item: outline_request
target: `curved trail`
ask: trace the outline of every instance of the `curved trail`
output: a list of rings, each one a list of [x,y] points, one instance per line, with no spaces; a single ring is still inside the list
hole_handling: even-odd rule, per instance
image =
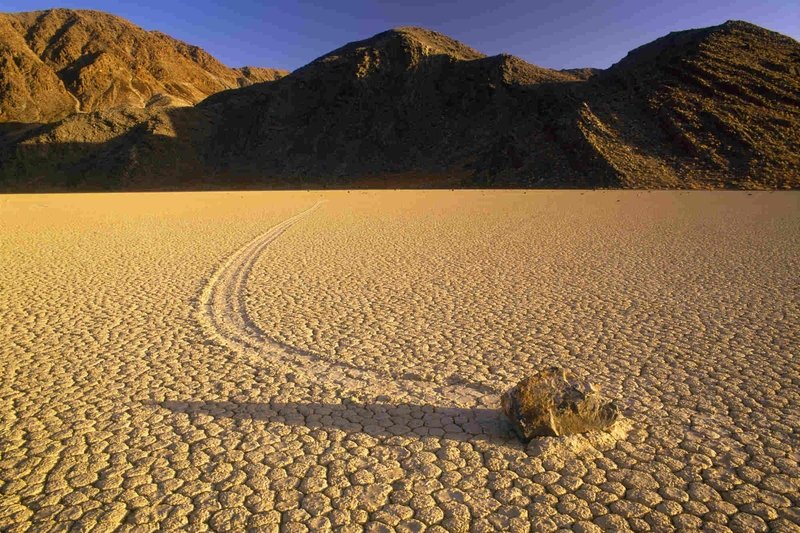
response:
[[[244,298],[249,277],[255,263],[268,246],[293,226],[318,209],[323,202],[319,202],[310,208],[279,223],[234,252],[210,278],[201,295],[199,314],[201,322],[210,335],[241,356],[252,355],[269,359],[271,363],[284,367],[287,374],[302,375],[304,382],[313,383],[322,379],[341,388],[342,398],[355,396],[361,401],[408,405],[415,408],[439,411],[458,411],[460,433],[465,437],[490,434],[497,436],[506,430],[498,426],[497,411],[485,409],[498,406],[496,394],[486,395],[474,387],[462,384],[445,384],[388,375],[347,363],[331,361],[309,352],[279,343],[262,330],[249,315]]]
[[[215,337],[236,352],[259,351],[266,345],[272,344],[266,334],[257,326],[248,313],[243,296],[249,276],[254,264],[262,252],[267,246],[300,220],[316,210],[323,202],[319,202],[310,208],[281,222],[233,253],[210,278],[200,297],[200,311],[201,320]]]

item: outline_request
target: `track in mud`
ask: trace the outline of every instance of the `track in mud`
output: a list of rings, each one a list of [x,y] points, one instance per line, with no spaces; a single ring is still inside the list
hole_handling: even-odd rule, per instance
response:
[[[462,414],[460,429],[466,436],[506,434],[507,430],[503,423],[499,423],[497,412],[487,409],[497,407],[497,394],[486,395],[480,386],[448,383],[447,378],[441,382],[424,381],[380,373],[348,363],[331,361],[316,354],[277,342],[258,326],[248,312],[244,297],[249,277],[257,260],[274,241],[295,225],[316,211],[324,202],[319,202],[311,207],[279,223],[234,252],[210,278],[200,297],[199,319],[211,337],[218,340],[239,356],[255,355],[270,363],[285,367],[286,373],[301,374],[310,384],[323,375],[327,381],[341,387],[343,396],[355,393],[361,398],[382,399],[390,398],[391,402],[414,406],[422,409],[426,407],[441,410],[459,409]]]

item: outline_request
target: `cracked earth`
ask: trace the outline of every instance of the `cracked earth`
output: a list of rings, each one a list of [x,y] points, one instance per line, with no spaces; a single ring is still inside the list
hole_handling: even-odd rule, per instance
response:
[[[0,195],[0,530],[191,531],[493,531],[622,530],[797,531],[800,526],[800,362],[800,193],[586,191],[328,192]],[[527,373],[552,364],[571,369],[623,402],[627,426],[613,438],[553,439],[527,447],[515,439],[499,411],[499,394]]]

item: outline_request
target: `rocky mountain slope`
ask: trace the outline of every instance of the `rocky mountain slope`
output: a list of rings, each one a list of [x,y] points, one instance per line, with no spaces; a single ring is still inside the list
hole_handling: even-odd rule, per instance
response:
[[[282,77],[286,72],[270,69],[247,68],[235,69],[225,66],[203,50],[158,32],[148,32],[121,18],[101,12],[63,9],[0,15],[0,122],[50,122],[61,119],[74,112],[89,112],[122,106],[145,107],[154,103],[193,104],[216,92]]]
[[[307,176],[320,177],[328,184],[345,185],[355,177],[368,179],[389,176],[402,181],[405,174],[426,173],[431,180],[459,183],[485,171],[493,172],[492,159],[499,157],[515,167],[518,154],[510,152],[509,139],[528,122],[536,120],[528,93],[532,88],[564,85],[580,79],[571,74],[537,67],[509,55],[489,57],[442,35],[419,28],[398,28],[340,48],[299,69],[281,83],[218,94],[198,106],[216,117],[207,159],[221,174],[244,177],[264,173],[291,181],[302,180]]]
[[[623,187],[680,187],[687,184],[705,188],[779,188],[800,186],[800,42],[745,22],[732,21],[717,27],[674,33],[634,50],[598,78],[580,113],[580,126],[588,141],[613,170]]]
[[[0,182],[6,189],[77,188],[112,189],[235,187],[467,186],[737,188],[783,188],[800,185],[800,42],[744,22],[730,22],[715,27],[674,33],[638,49],[606,71],[587,69],[560,71],[541,68],[509,55],[488,57],[442,34],[419,28],[398,28],[339,48],[280,80],[217,93],[192,107],[173,107],[172,102],[70,115],[61,121],[33,128],[8,130],[0,141]]]

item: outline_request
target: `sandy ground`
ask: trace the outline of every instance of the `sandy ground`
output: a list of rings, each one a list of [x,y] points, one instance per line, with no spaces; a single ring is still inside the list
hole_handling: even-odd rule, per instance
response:
[[[0,196],[0,530],[112,530],[263,530],[478,531],[633,530],[793,531],[800,525],[800,358],[800,193],[544,191],[190,193]],[[618,438],[554,439],[527,448],[514,439],[498,411],[498,394],[528,372],[546,365],[562,365],[593,381],[624,403],[628,422]]]

